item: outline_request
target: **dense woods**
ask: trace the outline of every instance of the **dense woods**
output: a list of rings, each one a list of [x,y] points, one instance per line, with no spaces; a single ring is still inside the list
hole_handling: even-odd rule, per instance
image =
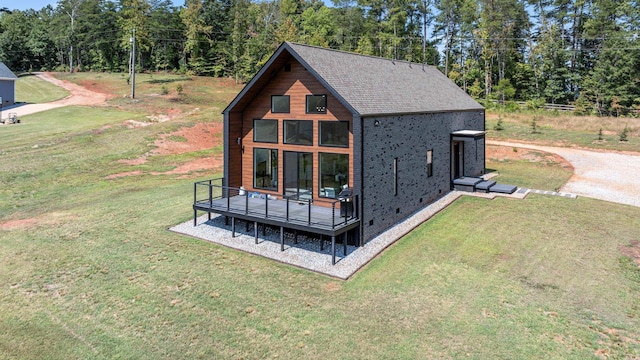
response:
[[[331,7],[318,0],[187,0],[183,6],[175,7],[169,0],[59,0],[56,7],[19,11],[8,8],[0,9],[0,60],[16,71],[58,70],[127,72],[130,65],[131,39],[135,28],[136,49],[135,60],[138,71],[175,71],[200,75],[233,77],[241,81],[248,81],[282,41],[291,41],[437,66],[466,91],[477,98],[526,101],[535,107],[542,103],[575,104],[580,112],[588,113],[622,115],[640,107],[640,0],[334,0]]]

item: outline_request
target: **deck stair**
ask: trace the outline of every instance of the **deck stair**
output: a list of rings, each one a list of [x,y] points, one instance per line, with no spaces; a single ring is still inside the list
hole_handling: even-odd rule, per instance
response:
[[[517,190],[517,186],[501,184],[499,184],[492,180],[483,180],[482,178],[466,177],[461,177],[453,180],[454,189],[460,191],[473,192],[477,191],[478,192],[488,193],[492,192],[495,193],[512,194]]]

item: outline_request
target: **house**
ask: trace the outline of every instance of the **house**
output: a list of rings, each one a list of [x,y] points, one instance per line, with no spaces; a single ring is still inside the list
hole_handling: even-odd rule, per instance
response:
[[[1,105],[6,106],[15,104],[15,82],[18,78],[4,63],[0,62],[0,91]]]
[[[260,224],[280,226],[283,244],[283,229],[316,233],[322,240],[330,238],[335,257],[335,238],[361,245],[451,191],[454,178],[482,176],[485,170],[485,109],[433,66],[362,55],[294,43],[284,42],[224,111],[224,177],[217,186],[212,181],[200,183],[202,195],[194,195],[194,224],[198,210],[223,214],[233,221],[237,218],[255,225],[256,243]],[[330,214],[321,215],[323,209]]]

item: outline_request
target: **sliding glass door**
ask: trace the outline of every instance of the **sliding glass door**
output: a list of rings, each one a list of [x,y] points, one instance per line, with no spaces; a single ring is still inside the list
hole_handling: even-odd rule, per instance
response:
[[[313,153],[285,151],[284,154],[284,195],[307,200],[312,198],[313,176]]]

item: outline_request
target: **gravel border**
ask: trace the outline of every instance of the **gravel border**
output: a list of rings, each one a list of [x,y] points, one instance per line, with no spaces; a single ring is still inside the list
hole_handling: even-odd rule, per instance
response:
[[[336,244],[336,265],[331,265],[330,241],[325,240],[323,252],[320,248],[319,238],[308,238],[302,235],[298,236],[298,244],[294,244],[292,234],[285,234],[285,251],[280,250],[279,230],[273,230],[267,227],[265,236],[260,225],[259,230],[258,244],[255,244],[253,225],[246,231],[245,222],[239,220],[236,226],[236,238],[231,238],[231,226],[225,225],[224,216],[212,214],[212,219],[208,222],[206,214],[198,218],[197,226],[193,226],[193,219],[170,228],[171,231],[201,239],[231,248],[272,259],[282,263],[291,265],[341,279],[345,280],[349,278],[361,268],[392,244],[448,206],[463,195],[492,199],[496,197],[505,197],[523,199],[529,193],[499,194],[472,193],[457,191],[453,191],[402,221],[370,241],[363,247],[347,246],[347,257],[343,257],[343,244]]]

